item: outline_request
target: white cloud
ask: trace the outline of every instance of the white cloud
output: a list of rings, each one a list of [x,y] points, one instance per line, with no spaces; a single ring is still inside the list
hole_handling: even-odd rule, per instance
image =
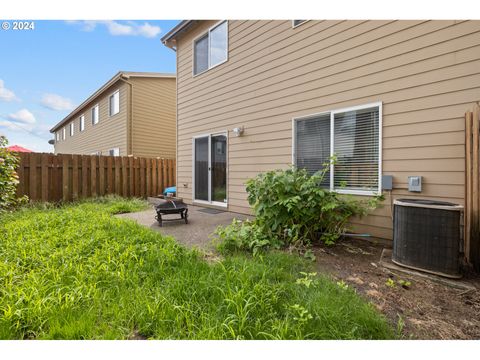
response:
[[[1,78],[0,80],[0,100],[4,101],[9,102],[16,100],[18,100],[14,92],[4,87],[4,82]]]
[[[41,105],[49,109],[59,111],[68,110],[72,110],[76,107],[75,106],[71,100],[69,99],[56,94],[52,94],[46,93],[48,94],[44,94],[41,100]]]
[[[25,109],[21,109],[15,113],[12,113],[6,116],[7,119],[14,122],[25,124],[35,124],[36,120],[34,116],[29,110]]]
[[[139,35],[144,36],[148,38],[152,38],[157,36],[159,35],[161,31],[160,27],[151,25],[148,23],[144,23],[144,24],[138,27],[138,29]]]
[[[149,38],[153,38],[159,35],[161,31],[161,28],[155,25],[151,25],[150,23],[146,22],[141,24],[131,21],[121,23],[121,22],[111,20],[105,21],[95,21],[87,20],[85,21],[67,21],[68,24],[81,25],[83,31],[91,31],[95,30],[98,25],[102,25],[106,27],[109,33],[114,36],[141,36]]]

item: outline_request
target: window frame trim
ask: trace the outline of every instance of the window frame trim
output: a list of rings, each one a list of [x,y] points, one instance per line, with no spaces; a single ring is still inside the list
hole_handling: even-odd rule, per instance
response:
[[[74,136],[75,130],[75,122],[73,119],[70,123],[69,130],[69,136],[72,137]]]
[[[382,130],[383,124],[383,103],[380,101],[354,106],[341,108],[295,117],[292,118],[292,165],[296,166],[296,125],[298,120],[311,120],[316,118],[319,116],[329,114],[330,116],[330,156],[334,155],[334,115],[340,113],[375,107],[378,107],[379,115],[379,131],[378,151],[379,149],[378,158],[378,187],[376,191],[366,190],[334,189],[334,165],[330,163],[330,181],[329,190],[342,194],[373,196],[382,194],[382,173],[383,169],[382,165],[383,159],[382,152],[383,134]]]
[[[193,78],[205,73],[214,68],[225,63],[229,60],[229,20],[220,20],[205,31],[203,32],[192,40],[192,76]],[[226,59],[212,66],[210,63],[211,59],[210,52],[210,45],[211,41],[210,32],[220,25],[225,22],[226,24]],[[208,35],[208,65],[207,69],[195,74],[195,45],[198,40],[206,35]]]
[[[108,103],[109,113],[109,117],[112,117],[120,113],[120,89],[117,89],[108,96]],[[111,113],[111,109],[110,100],[117,92],[118,94],[118,112],[117,112],[114,114]]]

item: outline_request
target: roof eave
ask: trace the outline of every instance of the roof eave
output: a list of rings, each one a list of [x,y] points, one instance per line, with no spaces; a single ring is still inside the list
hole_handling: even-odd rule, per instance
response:
[[[172,49],[174,49],[176,44],[176,37],[182,32],[188,28],[194,21],[195,20],[183,20],[173,28],[166,34],[161,38],[161,42],[166,46]]]

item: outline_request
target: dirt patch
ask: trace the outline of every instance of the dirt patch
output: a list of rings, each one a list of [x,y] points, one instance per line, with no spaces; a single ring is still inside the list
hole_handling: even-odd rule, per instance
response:
[[[384,268],[379,263],[380,258],[384,245],[356,239],[347,239],[332,247],[320,246],[314,248],[318,270],[331,275],[338,281],[342,280],[351,287],[355,289],[359,295],[367,299],[386,316],[393,326],[399,329],[403,337],[417,339],[480,339],[480,281],[480,276],[471,273],[467,278],[468,282],[476,286],[478,290],[466,290],[458,289],[417,276],[402,273]]]

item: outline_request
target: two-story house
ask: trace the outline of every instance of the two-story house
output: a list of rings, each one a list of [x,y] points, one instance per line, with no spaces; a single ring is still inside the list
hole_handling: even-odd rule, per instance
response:
[[[250,213],[244,182],[260,172],[296,165],[314,172],[334,153],[339,161],[332,168],[324,184],[331,189],[361,196],[369,196],[383,191],[386,197],[384,205],[366,218],[354,221],[355,230],[386,239],[392,239],[391,197],[428,198],[465,204],[465,114],[480,97],[480,21],[366,21],[362,20],[290,21],[188,21],[180,23],[162,38],[163,43],[177,52],[177,192],[188,203],[216,206],[236,212]],[[422,176],[423,186],[420,193],[408,192],[407,181],[408,176]],[[387,193],[382,185],[382,175],[393,175],[393,189]]]
[[[175,158],[176,116],[176,78],[174,74],[131,72],[122,71],[118,73],[50,130],[54,135],[54,145],[55,153],[81,154],[90,154],[122,156],[132,155],[137,156]]]

